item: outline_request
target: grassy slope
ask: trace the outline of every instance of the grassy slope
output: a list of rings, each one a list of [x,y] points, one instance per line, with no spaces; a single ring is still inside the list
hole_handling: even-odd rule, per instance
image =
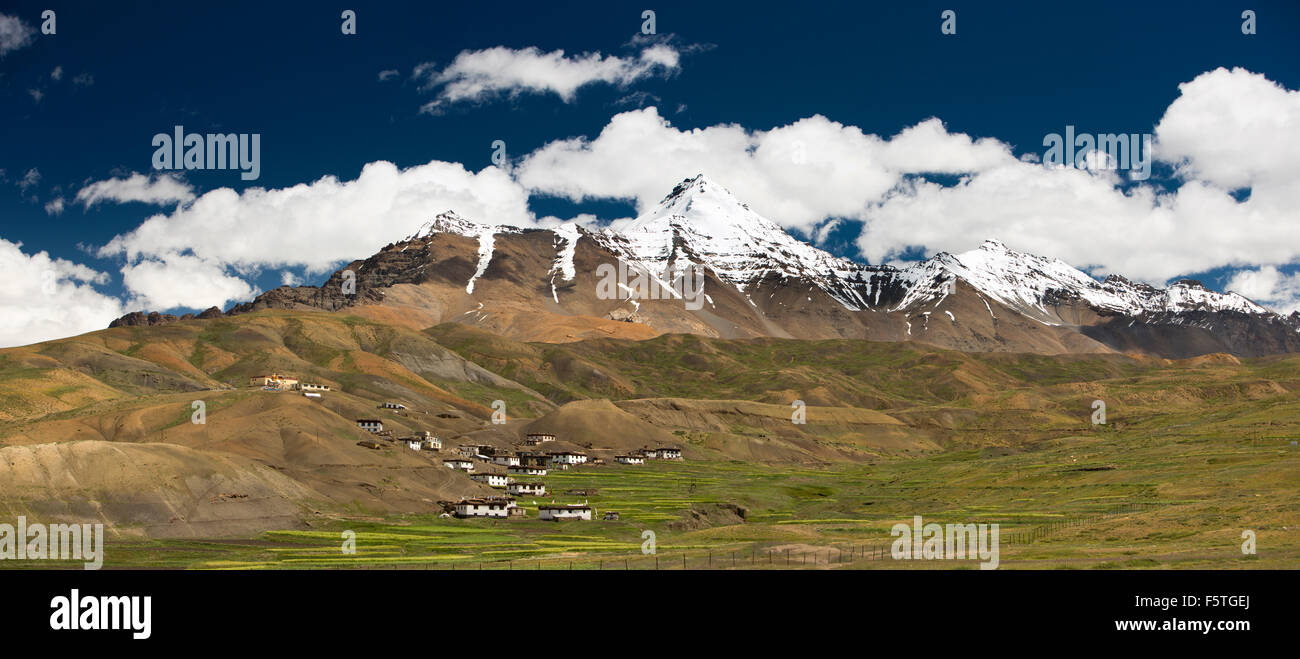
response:
[[[1004,567],[1295,567],[1300,561],[1295,529],[1300,523],[1300,454],[1289,442],[1300,435],[1300,357],[1173,362],[1113,356],[972,355],[905,345],[851,341],[725,341],[670,335],[643,342],[600,340],[560,345],[519,343],[460,326],[439,326],[423,334],[467,359],[546,395],[555,403],[587,397],[737,399],[787,405],[796,397],[810,404],[880,408],[915,426],[945,429],[949,451],[933,455],[881,459],[871,464],[780,465],[735,461],[713,449],[711,434],[680,429],[677,434],[702,457],[690,463],[584,469],[545,477],[553,493],[576,487],[599,487],[592,504],[624,513],[621,522],[548,524],[536,521],[441,520],[429,515],[387,518],[333,516],[309,532],[271,532],[243,542],[122,541],[110,546],[109,564],[206,567],[415,566],[504,566],[503,559],[525,559],[530,567],[597,566],[603,561],[651,567],[639,550],[643,528],[657,531],[661,556],[686,554],[690,567],[706,567],[709,553],[765,556],[768,550],[834,548],[854,551],[887,543],[889,525],[918,513],[936,522],[999,522],[1005,534],[1051,529],[1033,543],[1003,546]],[[367,392],[397,381],[414,391],[461,393],[477,401],[486,395],[517,396],[519,391],[466,383],[421,383],[397,370],[381,377],[358,359],[383,359],[397,330],[346,318],[256,313],[245,320],[96,333],[87,341],[170,372],[169,386],[242,378],[255,370],[296,370]],[[31,383],[67,367],[49,363],[56,348],[6,350],[0,360],[0,396],[30,400]],[[688,508],[733,502],[751,510],[748,524],[692,530],[669,528]],[[153,390],[107,370],[94,397],[106,406]],[[337,535],[346,528],[358,531],[359,555],[339,554]],[[1258,532],[1260,556],[1244,558],[1238,549],[1244,528]],[[1108,425],[1096,429],[1088,422],[1093,399],[1107,401]],[[182,356],[198,373],[169,363],[170,355]],[[893,567],[896,563],[857,560],[858,567]],[[42,399],[64,400],[67,393],[45,390]],[[64,401],[62,414],[76,415],[76,401]],[[148,338],[166,328],[167,342]]]

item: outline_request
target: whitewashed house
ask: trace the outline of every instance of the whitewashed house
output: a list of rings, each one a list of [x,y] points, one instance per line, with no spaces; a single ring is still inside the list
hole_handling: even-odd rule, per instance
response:
[[[528,433],[525,438],[525,445],[530,446],[536,446],[546,442],[552,442],[556,440],[556,436],[554,434],[544,433]]]
[[[515,503],[513,499],[502,497],[493,497],[489,498],[481,498],[463,499],[455,504],[455,515],[462,518],[469,517],[508,517],[511,513],[511,509],[515,507]]]
[[[471,479],[488,485],[492,487],[501,488],[506,488],[510,480],[506,475],[489,473],[479,473],[471,475]]]
[[[443,465],[451,469],[463,471],[468,473],[473,471],[473,462],[466,459],[449,459],[443,461]]]
[[[331,391],[330,385],[324,385],[324,384],[300,382],[294,388],[298,389],[304,392],[327,392]]]
[[[659,447],[657,451],[659,459],[670,460],[682,459],[682,453],[681,449],[673,447]]]
[[[421,439],[414,437],[410,437],[400,440],[403,442],[412,450],[418,451],[422,449],[423,442]]]
[[[543,482],[516,482],[508,485],[507,489],[507,493],[513,495],[544,496],[546,493],[546,488]]]
[[[585,504],[541,504],[539,508],[538,519],[543,520],[557,520],[578,519],[591,521],[593,513],[593,508]]]
[[[573,465],[587,463],[588,457],[584,452],[568,451],[561,452],[553,452],[549,454],[552,458],[552,462],[556,464],[564,464]]]
[[[384,402],[378,407],[385,409],[402,410],[407,409],[405,405],[398,403],[388,402]]]
[[[418,439],[422,442],[422,448],[425,450],[429,450],[440,451],[442,447],[441,439],[427,431],[423,431],[415,433],[414,437]]]
[[[643,456],[634,454],[622,455],[615,456],[615,461],[620,464],[637,465],[641,465],[645,463],[645,459]]]
[[[542,467],[534,466],[520,465],[518,466],[511,466],[507,468],[508,474],[513,475],[538,476],[547,476],[547,469]]]
[[[372,433],[377,433],[383,431],[383,425],[381,421],[376,419],[359,419],[356,421],[359,428]]]
[[[519,466],[521,463],[520,457],[516,455],[503,453],[501,454],[492,455],[492,463],[503,466]]]

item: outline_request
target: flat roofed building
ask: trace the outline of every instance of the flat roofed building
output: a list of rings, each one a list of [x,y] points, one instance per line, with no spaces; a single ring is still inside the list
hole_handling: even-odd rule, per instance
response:
[[[507,487],[509,480],[507,476],[502,474],[484,473],[471,474],[471,479],[488,485],[492,487],[503,488]]]
[[[547,469],[542,467],[532,466],[521,465],[517,466],[511,466],[507,468],[507,472],[512,475],[543,476],[547,476]]]
[[[540,482],[516,482],[508,485],[507,489],[507,493],[514,495],[544,496],[546,493],[546,486]]]
[[[554,452],[549,454],[553,462],[559,464],[580,464],[588,462],[588,457],[584,452],[568,451]]]
[[[460,517],[508,517],[511,513],[511,508],[516,507],[513,499],[502,497],[492,497],[490,498],[481,498],[463,499],[455,504],[455,516]]]
[[[558,520],[573,519],[592,520],[593,508],[585,504],[541,504],[538,509],[538,519],[543,520]]]

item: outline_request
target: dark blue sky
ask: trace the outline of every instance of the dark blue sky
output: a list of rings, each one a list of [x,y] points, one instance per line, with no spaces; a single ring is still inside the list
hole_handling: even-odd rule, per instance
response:
[[[677,76],[640,81],[631,88],[654,94],[662,113],[681,129],[731,123],[762,130],[816,114],[886,136],[935,115],[952,131],[997,138],[1026,151],[1040,151],[1043,136],[1070,124],[1086,129],[1146,133],[1178,94],[1177,84],[1217,67],[1243,66],[1291,89],[1300,88],[1300,2],[890,2],[647,2],[413,3],[194,3],[7,2],[1,11],[37,27],[44,9],[56,10],[58,32],[0,58],[0,170],[0,237],[111,273],[105,293],[121,293],[120,261],[95,258],[77,245],[100,246],[161,209],[140,204],[101,205],[85,211],[70,198],[88,182],[150,169],[151,137],[181,123],[189,130],[261,133],[261,179],[247,183],[231,172],[188,172],[185,178],[201,192],[218,187],[284,187],[330,174],[353,179],[367,161],[388,160],[404,167],[439,160],[461,162],[474,171],[490,164],[492,140],[505,139],[512,154],[523,154],[557,138],[598,133],[630,90],[607,86],[584,87],[573,104],[549,94],[454,108],[439,116],[417,113],[431,97],[406,79],[420,62],[448,63],[462,50],[499,46],[627,53],[627,41],[640,29],[642,9],[656,10],[658,31],[709,48],[687,55]],[[613,217],[629,214],[622,204],[575,205],[537,198],[534,211],[565,216],[582,209]],[[937,28],[944,8],[958,11],[958,35],[944,38]],[[340,34],[340,11],[358,10],[358,35]],[[1259,34],[1242,39],[1241,10],[1256,10]],[[43,204],[60,195],[70,200],[62,215],[48,215]],[[852,256],[852,235],[839,231],[830,246]],[[35,167],[41,180],[23,192],[16,181]],[[401,81],[378,83],[379,70],[400,70]],[[280,283],[271,272],[256,282],[264,290]]]

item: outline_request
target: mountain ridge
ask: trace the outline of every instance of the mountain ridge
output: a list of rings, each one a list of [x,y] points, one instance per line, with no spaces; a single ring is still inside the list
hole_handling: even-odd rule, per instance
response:
[[[1218,352],[1246,356],[1300,351],[1300,314],[1283,317],[1234,292],[1218,293],[1193,280],[1179,280],[1161,289],[1113,274],[1101,281],[1059,259],[1021,253],[994,239],[959,255],[943,252],[905,267],[865,264],[833,255],[797,239],[744,204],[723,187],[702,174],[678,183],[662,201],[618,230],[609,227],[593,230],[571,223],[548,228],[522,228],[473,222],[450,211],[437,215],[411,235],[339,270],[320,286],[279,287],[228,310],[226,316],[266,308],[391,313],[398,306],[414,328],[460,319],[518,337],[558,341],[604,335],[644,338],[669,331],[725,337],[758,336],[923,341],[955,349],[1042,352],[1134,351],[1175,358]],[[698,267],[707,290],[698,310],[677,309],[670,301],[645,299],[623,281],[616,299],[601,298],[593,275],[602,263],[622,263],[669,283]],[[562,328],[549,334],[528,322],[529,317]],[[929,322],[940,311],[953,326],[944,328]],[[110,325],[142,323],[139,313]],[[644,326],[638,329],[609,325],[610,321]],[[353,277],[355,293],[344,286]]]

